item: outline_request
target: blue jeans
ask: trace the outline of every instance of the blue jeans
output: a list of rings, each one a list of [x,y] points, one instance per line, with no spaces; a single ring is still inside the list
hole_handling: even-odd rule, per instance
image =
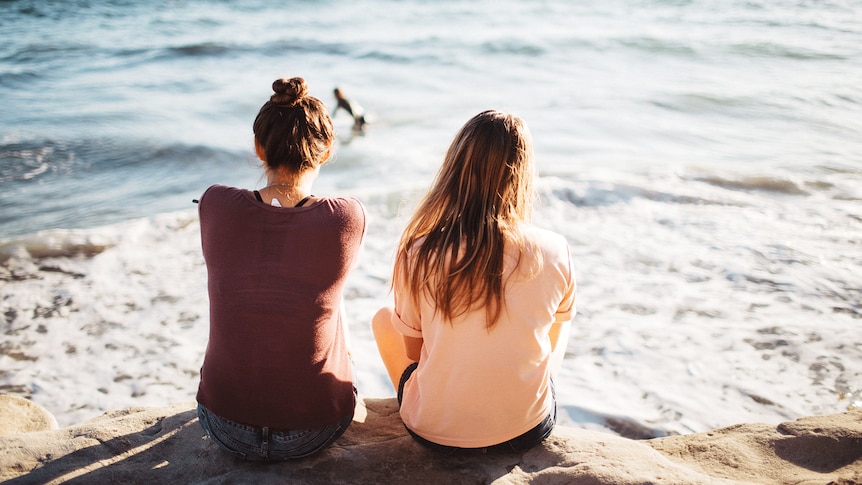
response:
[[[410,435],[423,446],[441,453],[450,454],[458,453],[467,454],[483,454],[489,452],[508,452],[521,453],[537,445],[550,435],[556,423],[556,410],[555,387],[552,379],[550,385],[554,403],[552,411],[545,419],[532,429],[519,436],[505,442],[491,446],[478,448],[461,448],[438,444],[421,437],[404,425]],[[399,408],[402,400],[404,386],[406,382],[419,365],[415,361],[406,368],[400,379],[397,396]]]
[[[285,431],[242,424],[217,416],[202,405],[198,404],[197,411],[200,423],[212,440],[222,448],[238,458],[251,461],[281,461],[306,457],[323,450],[343,434],[352,421],[353,412],[337,423],[320,429],[292,430]]]

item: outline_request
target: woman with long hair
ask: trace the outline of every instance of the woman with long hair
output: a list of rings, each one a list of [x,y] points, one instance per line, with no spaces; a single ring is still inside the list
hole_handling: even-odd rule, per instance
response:
[[[394,307],[382,308],[371,321],[378,348],[399,398],[401,418],[410,434],[423,445],[445,451],[499,449],[518,452],[536,445],[550,434],[557,418],[552,376],[562,361],[570,321],[574,313],[575,281],[567,242],[561,235],[530,225],[534,170],[532,140],[524,121],[513,115],[491,110],[476,115],[460,129],[448,151],[434,183],[418,206],[403,233],[397,249],[393,277]]]
[[[355,264],[366,228],[366,213],[357,199],[312,196],[312,186],[321,166],[330,158],[334,137],[332,122],[324,103],[308,94],[308,88],[303,78],[277,79],[273,84],[274,93],[261,108],[253,124],[255,151],[262,162],[268,185],[256,191],[218,185],[211,186],[201,198],[199,207],[203,256],[207,266],[210,309],[210,332],[197,395],[199,421],[215,443],[241,458],[260,461],[299,458],[318,452],[339,437],[351,423],[356,401],[341,302],[345,279]]]

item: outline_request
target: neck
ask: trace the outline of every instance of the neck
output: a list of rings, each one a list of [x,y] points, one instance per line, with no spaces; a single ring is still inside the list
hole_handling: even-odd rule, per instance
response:
[[[310,192],[312,184],[315,178],[316,172],[312,171],[307,171],[301,174],[288,174],[281,172],[271,172],[267,174],[267,187],[276,187],[284,190],[289,189],[306,192]]]
[[[279,204],[283,207],[293,206],[311,193],[312,184],[315,179],[317,174],[317,170],[308,170],[298,174],[284,171],[267,171],[267,185],[260,189],[263,199],[270,204],[273,199],[278,199]]]

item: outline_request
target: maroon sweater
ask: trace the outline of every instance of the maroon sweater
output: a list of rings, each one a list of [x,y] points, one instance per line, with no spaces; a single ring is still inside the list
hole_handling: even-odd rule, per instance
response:
[[[210,307],[210,332],[197,397],[198,402],[217,415],[240,423],[279,430],[319,428],[333,424],[352,413],[355,405],[351,370],[348,358],[340,305],[345,280],[357,257],[366,226],[364,209],[357,199],[322,198],[300,208],[278,208],[256,201],[251,191],[216,185],[207,190],[200,200],[199,209],[203,255],[207,266]]]

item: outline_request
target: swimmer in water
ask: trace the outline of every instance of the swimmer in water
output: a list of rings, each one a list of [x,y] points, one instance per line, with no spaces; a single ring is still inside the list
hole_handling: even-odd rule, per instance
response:
[[[354,118],[353,130],[358,132],[363,130],[364,126],[367,122],[364,115],[364,110],[359,104],[352,100],[348,99],[340,89],[341,88],[336,87],[333,92],[337,102],[337,104],[332,114],[333,119],[339,109],[343,109]]]

